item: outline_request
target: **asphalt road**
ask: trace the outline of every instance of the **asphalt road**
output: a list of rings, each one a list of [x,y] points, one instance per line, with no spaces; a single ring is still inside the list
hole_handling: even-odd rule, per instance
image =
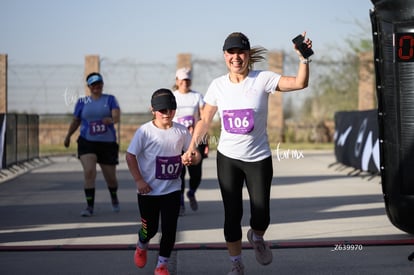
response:
[[[356,175],[352,169],[336,164],[332,151],[306,151],[292,155],[293,147],[288,155],[286,150],[284,159],[274,151],[274,178],[271,197],[271,224],[265,237],[270,242],[275,259],[269,266],[261,266],[255,261],[253,252],[245,237],[248,229],[249,211],[248,197],[245,191],[245,214],[242,222],[244,234],[243,260],[246,266],[245,274],[414,274],[414,263],[407,259],[414,250],[414,240],[412,236],[399,230],[390,223],[385,213],[379,176],[362,174]],[[158,236],[151,241],[148,264],[142,270],[134,267],[133,258],[139,222],[135,188],[122,157],[118,171],[121,213],[112,213],[108,194],[101,174],[98,174],[95,213],[91,218],[80,217],[79,213],[85,206],[82,184],[82,171],[78,160],[72,156],[59,156],[16,167],[13,172],[2,171],[0,190],[0,274],[153,274],[158,249]],[[222,234],[223,212],[215,171],[215,155],[213,151],[203,164],[203,181],[197,194],[200,210],[192,212],[187,202],[187,214],[179,219],[176,246],[169,265],[170,274],[227,274],[230,265]]]

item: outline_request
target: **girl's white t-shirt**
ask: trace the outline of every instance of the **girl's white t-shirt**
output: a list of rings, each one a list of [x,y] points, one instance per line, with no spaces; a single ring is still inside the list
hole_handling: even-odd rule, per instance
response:
[[[249,72],[248,76],[240,83],[232,83],[229,78],[229,74],[224,75],[213,80],[208,89],[204,97],[204,101],[210,105],[218,107],[218,111],[221,121],[221,132],[217,149],[221,153],[230,158],[243,160],[248,162],[259,161],[271,155],[270,147],[268,142],[267,129],[268,105],[268,99],[269,93],[274,93],[279,82],[281,75],[270,71],[253,70]]]
[[[182,168],[181,157],[182,153],[188,149],[191,141],[191,136],[187,128],[180,124],[173,122],[173,126],[168,129],[163,129],[157,128],[151,120],[138,128],[133,137],[127,150],[127,152],[135,155],[138,162],[139,169],[144,180],[151,186],[152,190],[148,195],[162,195],[181,190],[181,181],[180,177]]]

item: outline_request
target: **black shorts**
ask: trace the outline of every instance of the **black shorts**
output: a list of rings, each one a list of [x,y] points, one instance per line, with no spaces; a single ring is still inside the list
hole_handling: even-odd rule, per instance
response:
[[[119,151],[119,145],[115,142],[105,142],[89,141],[83,138],[84,137],[79,137],[77,141],[78,145],[78,158],[85,154],[95,154],[97,157],[97,163],[101,164],[114,165],[119,164],[119,157],[118,159]]]

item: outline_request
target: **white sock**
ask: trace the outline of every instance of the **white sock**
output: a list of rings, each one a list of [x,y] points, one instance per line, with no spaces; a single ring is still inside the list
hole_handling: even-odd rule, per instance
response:
[[[230,256],[230,260],[233,262],[242,262],[242,255],[240,254],[241,255],[234,256]]]
[[[169,258],[161,256],[158,256],[158,262],[157,267],[162,266],[160,265],[164,264],[168,265],[168,262]]]
[[[148,248],[148,243],[145,244],[140,241],[138,241],[137,245],[140,249],[145,250]]]

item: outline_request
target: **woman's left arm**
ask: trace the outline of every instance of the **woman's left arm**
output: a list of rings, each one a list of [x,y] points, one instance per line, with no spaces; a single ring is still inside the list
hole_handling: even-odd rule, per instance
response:
[[[301,61],[299,65],[298,71],[296,76],[281,76],[276,91],[286,92],[303,89],[307,87],[308,86],[309,78],[309,63],[305,64]]]
[[[296,76],[281,76],[276,91],[286,92],[291,91],[303,89],[308,87],[310,70],[309,69],[309,63],[312,61],[309,59],[305,59],[295,45],[295,49],[299,57],[299,67]],[[308,38],[303,42],[307,44],[308,48],[312,48],[312,41]],[[304,31],[303,36],[307,35]]]

